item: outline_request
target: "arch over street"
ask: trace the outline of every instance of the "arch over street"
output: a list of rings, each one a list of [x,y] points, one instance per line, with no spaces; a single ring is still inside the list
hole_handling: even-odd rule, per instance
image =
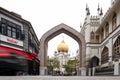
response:
[[[40,62],[41,68],[41,74],[45,72],[46,63],[47,61],[48,47],[48,42],[53,38],[58,35],[62,33],[64,33],[71,37],[75,40],[76,40],[79,45],[80,59],[80,67],[82,70],[86,70],[84,69],[86,64],[85,63],[86,49],[86,45],[84,36],[79,32],[74,29],[63,23],[60,24],[54,27],[48,31],[41,37],[40,42],[40,55],[39,53],[41,64]]]

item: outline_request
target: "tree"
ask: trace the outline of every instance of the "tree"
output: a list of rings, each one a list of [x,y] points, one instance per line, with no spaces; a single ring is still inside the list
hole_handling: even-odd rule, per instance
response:
[[[56,59],[55,58],[53,59],[49,59],[47,62],[47,66],[48,70],[50,73],[51,75],[53,72],[54,67],[55,68],[59,68],[59,66],[60,62]]]
[[[66,71],[68,74],[69,75],[75,75],[76,71],[76,66],[78,66],[78,61],[79,63],[78,59],[74,59],[76,60],[68,60],[67,64],[63,66],[66,70]]]

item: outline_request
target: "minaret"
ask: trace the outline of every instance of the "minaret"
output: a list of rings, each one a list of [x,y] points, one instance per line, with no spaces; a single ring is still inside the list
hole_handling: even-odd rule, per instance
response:
[[[103,12],[101,7],[100,12],[99,16],[100,14],[99,18],[100,16],[100,22],[101,24],[101,20],[103,17]]]
[[[112,6],[114,1],[112,0],[111,1],[111,6]]]
[[[98,13],[98,17],[100,13],[100,8],[98,3],[98,10],[97,8]]]
[[[82,30],[85,30],[81,32],[85,35],[85,38],[86,42],[90,42],[90,18],[91,20],[90,11],[88,5],[86,3],[86,17],[83,25]],[[87,36],[87,37],[86,38],[86,36]]]
[[[102,7],[100,11],[100,16],[104,15],[103,14]]]
[[[86,5],[86,14],[85,23],[89,23],[90,21],[90,11],[87,4]]]
[[[103,13],[102,8],[100,9],[99,3],[98,5],[98,10],[97,8],[98,13],[98,17],[101,19],[99,19],[101,23],[102,16],[103,18]]]
[[[86,14],[87,16],[88,9],[88,5],[86,3]]]
[[[86,6],[86,16],[90,15],[90,13],[87,3]]]

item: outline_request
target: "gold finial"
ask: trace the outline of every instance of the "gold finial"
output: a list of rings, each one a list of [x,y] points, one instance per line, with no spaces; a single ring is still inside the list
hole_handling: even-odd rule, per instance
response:
[[[80,23],[80,28],[82,28],[82,23]]]
[[[64,36],[62,36],[62,43],[64,43]]]

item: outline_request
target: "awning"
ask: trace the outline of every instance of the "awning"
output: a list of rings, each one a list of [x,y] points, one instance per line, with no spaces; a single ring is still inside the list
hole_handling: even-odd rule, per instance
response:
[[[0,58],[6,58],[10,57],[10,54],[5,52],[0,52]]]
[[[22,51],[11,48],[3,46],[0,46],[0,50],[13,53],[20,55],[24,55],[24,52]]]
[[[3,46],[0,46],[0,52],[1,51],[0,54],[1,56],[3,56],[1,55],[6,56],[11,53],[25,57],[25,58],[30,60],[33,59],[29,56],[23,51],[18,50],[11,48]],[[4,53],[8,53],[7,54],[3,54],[3,51],[6,52]]]
[[[28,60],[32,60],[34,58],[38,59],[38,55],[34,53],[25,52],[20,50],[18,50],[11,48],[3,46],[0,46],[0,51],[3,51],[7,53],[13,53],[18,55],[23,56]],[[4,55],[2,56],[7,56],[9,54],[0,54],[1,56]]]

